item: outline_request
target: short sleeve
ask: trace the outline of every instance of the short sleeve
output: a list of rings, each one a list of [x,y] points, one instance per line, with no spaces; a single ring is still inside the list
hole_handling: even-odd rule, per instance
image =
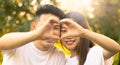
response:
[[[103,52],[103,48],[102,48],[99,46],[95,46],[93,47],[92,47],[89,51],[84,65],[104,65],[105,64],[104,61]]]
[[[105,65],[112,65],[114,61],[114,56],[112,56],[112,57],[108,59],[105,61]]]
[[[12,49],[8,50],[2,50],[3,57],[5,55],[11,55],[15,53],[16,49]]]

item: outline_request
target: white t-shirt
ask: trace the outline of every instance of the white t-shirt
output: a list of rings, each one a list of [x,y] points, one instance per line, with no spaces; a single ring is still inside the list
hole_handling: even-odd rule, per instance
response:
[[[112,57],[109,59],[105,61],[103,55],[103,48],[102,48],[98,46],[93,46],[95,47],[92,47],[89,51],[87,55],[86,61],[85,61],[84,65],[112,65],[113,61],[113,57]],[[78,65],[78,63],[77,56],[71,58],[70,59],[69,57],[65,65]]]
[[[3,62],[2,65],[65,65],[66,61],[66,59],[64,53],[56,48],[56,47],[51,48],[47,51],[41,51],[36,48],[32,42],[30,43],[29,43],[25,45],[15,49],[11,50],[6,50],[2,51],[4,56]]]

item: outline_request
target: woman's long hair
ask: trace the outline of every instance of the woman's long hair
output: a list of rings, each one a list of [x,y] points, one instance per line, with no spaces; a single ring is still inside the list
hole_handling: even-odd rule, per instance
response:
[[[77,52],[77,56],[79,63],[79,65],[84,65],[87,55],[88,52],[90,47],[91,47],[95,44],[91,43],[93,42],[85,38],[80,38],[80,42],[77,46],[75,50],[76,54]],[[72,19],[77,23],[83,27],[83,28],[91,30],[90,29],[89,24],[88,23],[84,16],[78,12],[68,12],[67,14],[66,12],[65,18],[71,18]]]

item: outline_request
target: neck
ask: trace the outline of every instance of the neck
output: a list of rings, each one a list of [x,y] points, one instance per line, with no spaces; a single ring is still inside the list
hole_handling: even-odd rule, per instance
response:
[[[76,54],[75,50],[71,50],[71,57],[77,56],[76,55]]]
[[[37,40],[39,41],[34,41],[34,46],[38,49],[42,51],[46,51],[49,50],[50,46],[45,46],[40,42],[42,41]]]

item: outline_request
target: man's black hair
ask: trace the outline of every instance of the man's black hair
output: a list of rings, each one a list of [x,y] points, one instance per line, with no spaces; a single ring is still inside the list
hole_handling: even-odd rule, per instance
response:
[[[58,8],[54,6],[49,4],[44,4],[46,5],[40,5],[37,10],[35,16],[35,18],[39,17],[43,14],[49,14],[49,13],[54,15],[60,18],[60,19],[64,18],[64,12]]]

